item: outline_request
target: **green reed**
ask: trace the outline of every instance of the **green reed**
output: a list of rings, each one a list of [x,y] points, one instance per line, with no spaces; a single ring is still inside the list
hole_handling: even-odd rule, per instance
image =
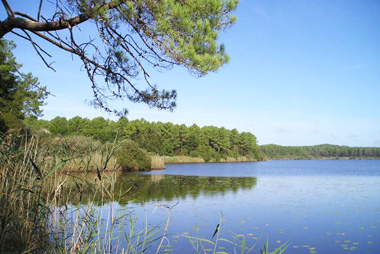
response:
[[[26,253],[36,252],[48,245],[49,239],[48,229],[46,223],[50,214],[49,200],[53,198],[54,194],[54,190],[51,185],[46,184],[46,182],[62,164],[58,164],[54,167],[50,168],[36,166],[45,158],[38,152],[39,140],[34,136],[25,134],[23,135],[16,135],[2,136],[0,146],[0,233],[0,251],[17,251],[21,249]]]
[[[158,236],[161,229],[157,227],[150,228],[146,227],[140,231],[136,231],[132,210],[116,211],[114,206],[115,196],[115,184],[117,176],[117,167],[112,161],[116,141],[100,151],[91,144],[85,144],[78,148],[75,143],[60,140],[56,142],[27,133],[0,136],[0,253],[14,252],[23,253],[141,253],[152,246],[153,241],[158,243],[162,235]],[[76,159],[80,150],[93,159],[94,155],[103,157],[95,164],[96,174],[79,174],[73,166],[82,167],[83,163],[71,164],[69,171],[67,165]],[[88,171],[88,167],[84,167],[84,171]],[[129,227],[128,233],[124,232]]]

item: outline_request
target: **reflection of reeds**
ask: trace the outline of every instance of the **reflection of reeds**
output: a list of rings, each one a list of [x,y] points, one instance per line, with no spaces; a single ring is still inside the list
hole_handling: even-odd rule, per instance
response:
[[[158,183],[164,180],[165,178],[165,176],[163,175],[153,174],[151,175],[150,176],[150,180],[154,183]]]

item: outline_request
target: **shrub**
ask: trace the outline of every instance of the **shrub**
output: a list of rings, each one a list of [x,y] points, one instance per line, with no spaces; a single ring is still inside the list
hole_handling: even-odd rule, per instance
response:
[[[200,157],[200,154],[196,151],[191,151],[189,155],[191,157]]]
[[[137,143],[131,140],[125,140],[121,142],[121,145],[118,149],[116,153],[117,161],[119,163],[123,170],[131,171],[146,170],[150,170],[151,168],[151,159],[146,150],[143,149],[139,147]]]

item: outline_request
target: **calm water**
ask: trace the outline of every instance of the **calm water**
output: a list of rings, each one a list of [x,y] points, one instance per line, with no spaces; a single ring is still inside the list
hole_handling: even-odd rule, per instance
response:
[[[165,224],[168,214],[166,209],[161,209],[161,205],[172,206],[168,239],[165,244],[175,249],[175,253],[196,253],[186,236],[200,237],[211,240],[216,226],[222,217],[221,237],[233,240],[246,239],[248,245],[258,244],[254,253],[259,253],[264,241],[268,240],[271,250],[285,242],[291,244],[285,253],[361,253],[380,253],[380,161],[372,160],[356,160],[352,161],[336,160],[332,161],[274,161],[250,163],[232,163],[168,165],[165,170],[132,175],[128,174],[120,176],[117,184],[118,188],[124,186],[133,186],[128,196],[124,196],[125,200],[135,200],[128,204],[122,200],[113,204],[116,210],[132,206],[138,219],[137,225],[142,227],[145,221],[150,225]],[[232,252],[232,246],[222,242],[219,246],[222,251]]]

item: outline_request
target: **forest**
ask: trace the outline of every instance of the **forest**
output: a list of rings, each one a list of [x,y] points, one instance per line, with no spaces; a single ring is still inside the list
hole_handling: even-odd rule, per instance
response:
[[[259,147],[267,159],[376,159],[380,158],[380,147],[354,147],[342,146],[326,144],[311,146],[282,146],[272,144],[268,145],[263,145]]]
[[[35,133],[42,133],[51,140],[58,139],[72,148],[76,147],[78,151],[73,151],[72,157],[75,157],[77,152],[82,152],[84,144],[91,144],[94,150],[97,149],[95,144],[100,144],[96,146],[104,150],[105,144],[110,144],[116,140],[119,148],[115,154],[120,165],[125,165],[124,169],[131,170],[156,168],[151,163],[151,157],[166,157],[165,163],[176,162],[171,158],[181,156],[185,158],[177,162],[209,162],[232,161],[255,161],[285,159],[373,159],[380,158],[380,148],[374,147],[351,147],[325,144],[312,146],[283,146],[271,144],[259,146],[254,134],[247,132],[240,132],[235,129],[229,130],[223,127],[208,126],[200,127],[195,124],[190,126],[159,122],[150,122],[143,119],[129,121],[126,117],[122,117],[118,120],[114,121],[98,117],[91,120],[77,116],[70,119],[63,117],[56,117],[50,121],[33,118],[25,118],[25,123]],[[194,160],[190,158],[198,158],[201,160]]]
[[[90,138],[104,144],[108,142],[128,140],[129,148],[134,145],[138,149],[160,156],[180,156],[199,157],[203,158],[205,162],[226,160],[231,157],[237,160],[243,160],[256,161],[264,159],[259,147],[255,136],[248,132],[239,132],[235,129],[229,130],[223,127],[206,126],[201,128],[195,124],[189,127],[183,124],[179,125],[171,123],[153,122],[149,122],[143,119],[130,121],[126,117],[121,117],[118,121],[114,121],[98,117],[91,120],[77,116],[70,119],[63,117],[57,117],[49,121],[30,118],[26,119],[26,123],[36,132],[43,130],[53,137],[66,138],[77,136]]]

